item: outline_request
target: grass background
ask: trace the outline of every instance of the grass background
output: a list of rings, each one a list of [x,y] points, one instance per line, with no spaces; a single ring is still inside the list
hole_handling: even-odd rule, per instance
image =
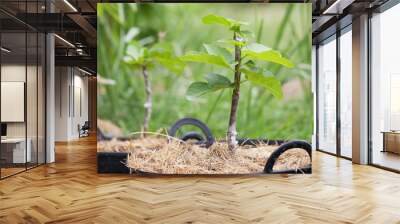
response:
[[[231,38],[231,33],[220,26],[203,25],[200,18],[211,13],[216,14],[247,22],[250,24],[247,28],[255,33],[255,40],[281,52],[286,57],[292,60],[297,65],[293,70],[266,63],[261,64],[280,79],[284,87],[285,100],[278,100],[265,90],[247,83],[242,85],[239,105],[237,126],[239,137],[279,139],[302,139],[310,141],[313,128],[313,98],[311,90],[311,4],[269,4],[265,3],[211,4],[164,4],[104,3],[98,5],[98,72],[101,77],[115,80],[115,85],[99,85],[98,102],[98,118],[111,121],[128,133],[140,130],[143,119],[144,89],[142,74],[122,61],[127,45],[124,37],[132,27],[137,27],[141,30],[139,38],[151,36],[157,39],[160,34],[165,36],[165,40],[172,42],[177,55],[182,55],[188,51],[203,51],[202,43],[212,43],[220,39]],[[206,74],[211,72],[222,73],[217,66],[189,63],[186,67],[184,74],[178,76],[158,67],[149,71],[153,89],[153,112],[149,130],[156,131],[162,128],[168,128],[177,120],[184,117],[193,117],[204,121],[210,128],[214,135],[221,138],[225,136],[228,124],[231,94],[228,90],[212,93],[191,101],[185,98],[186,90],[192,81],[203,81]],[[233,74],[227,74],[232,80]]]

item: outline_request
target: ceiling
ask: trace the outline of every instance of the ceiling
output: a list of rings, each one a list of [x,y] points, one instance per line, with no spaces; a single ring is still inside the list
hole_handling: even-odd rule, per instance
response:
[[[56,64],[61,65],[73,65],[85,67],[96,72],[97,15],[96,8],[96,3],[117,2],[134,2],[136,1],[108,0],[47,0],[47,5],[45,0],[1,0],[0,5],[0,18],[2,30],[4,32],[16,33],[27,28],[41,32],[54,32],[59,36],[55,38],[56,50]],[[295,2],[312,3],[313,42],[315,43],[330,35],[336,31],[337,27],[344,26],[348,23],[351,23],[352,17],[383,4],[389,0],[259,0],[251,2]],[[200,2],[224,2],[224,0],[194,0]],[[166,0],[154,0],[157,2],[169,2]],[[240,2],[250,2],[241,0],[230,0]],[[152,2],[149,0],[143,0],[139,2]],[[177,0],[177,2],[182,2],[187,0]],[[15,38],[17,44],[18,38]]]
[[[2,34],[2,45],[13,50],[6,55],[10,58],[22,58],[24,54],[29,59],[34,52],[36,47],[29,44],[30,37],[29,33],[27,36],[28,43],[27,52],[25,52],[25,35],[17,34],[28,30],[34,32],[53,32],[58,35],[55,38],[55,43],[56,65],[72,65],[84,68],[94,73],[96,72],[96,42],[97,32],[96,5],[98,1],[92,0],[47,0],[47,5],[45,0],[0,0],[0,18]]]
[[[390,0],[312,0],[313,15],[312,20],[313,43],[316,44],[330,36],[335,33],[339,30],[351,24],[353,17],[358,16],[363,13],[368,13],[366,12],[372,11],[377,8],[389,1]]]

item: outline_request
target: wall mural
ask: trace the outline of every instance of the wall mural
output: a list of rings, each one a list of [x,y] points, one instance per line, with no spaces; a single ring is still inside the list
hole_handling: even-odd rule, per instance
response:
[[[313,127],[313,96],[311,89],[311,4],[269,4],[265,3],[249,4],[137,4],[133,3],[115,4],[98,4],[98,171],[102,173],[121,173],[174,175],[217,174],[301,173],[311,173],[311,148],[310,144]]]

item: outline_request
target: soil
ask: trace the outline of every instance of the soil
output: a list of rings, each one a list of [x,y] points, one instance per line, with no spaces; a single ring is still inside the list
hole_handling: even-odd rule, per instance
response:
[[[279,147],[260,143],[255,146],[240,146],[233,151],[229,150],[227,144],[223,142],[214,143],[210,148],[205,148],[189,142],[185,142],[175,139],[170,139],[155,137],[148,137],[125,141],[121,141],[115,140],[98,142],[98,152],[128,152],[127,166],[139,171],[161,174],[249,174],[262,173],[266,162],[272,152]],[[311,162],[307,152],[301,149],[290,149],[281,155],[275,165],[274,170],[300,169],[309,166]]]

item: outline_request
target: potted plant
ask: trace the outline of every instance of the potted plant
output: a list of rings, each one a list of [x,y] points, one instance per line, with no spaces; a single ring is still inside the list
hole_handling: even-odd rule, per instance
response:
[[[182,60],[174,55],[173,47],[171,43],[162,40],[152,45],[151,41],[139,41],[134,39],[139,33],[139,28],[133,28],[127,36],[130,40],[126,50],[126,54],[124,58],[125,63],[131,65],[134,70],[139,70],[143,76],[146,98],[144,105],[145,110],[142,131],[144,136],[149,129],[149,123],[151,119],[152,109],[152,90],[150,78],[150,70],[156,66],[162,66],[171,72],[176,74],[180,74],[183,72],[185,64]],[[151,38],[145,38],[142,40],[151,40]]]
[[[242,29],[247,23],[231,19],[216,15],[208,15],[202,18],[203,23],[209,25],[219,25],[224,27],[230,31],[232,38],[228,39],[220,40],[213,44],[204,44],[205,52],[190,52],[181,57],[182,61],[204,63],[219,66],[226,69],[226,74],[208,74],[205,78],[206,82],[195,82],[190,85],[187,91],[188,97],[197,97],[212,92],[224,89],[232,89],[231,105],[227,135],[227,140],[230,150],[234,150],[237,145],[237,132],[236,128],[237,110],[239,104],[240,92],[240,87],[243,83],[248,82],[262,87],[268,90],[274,96],[280,99],[283,97],[280,81],[268,71],[257,65],[258,61],[263,61],[278,64],[290,68],[294,67],[293,63],[279,52],[259,43],[251,42],[249,38],[251,34],[249,31]],[[228,77],[233,75],[233,81]],[[244,79],[241,75],[244,74]]]

